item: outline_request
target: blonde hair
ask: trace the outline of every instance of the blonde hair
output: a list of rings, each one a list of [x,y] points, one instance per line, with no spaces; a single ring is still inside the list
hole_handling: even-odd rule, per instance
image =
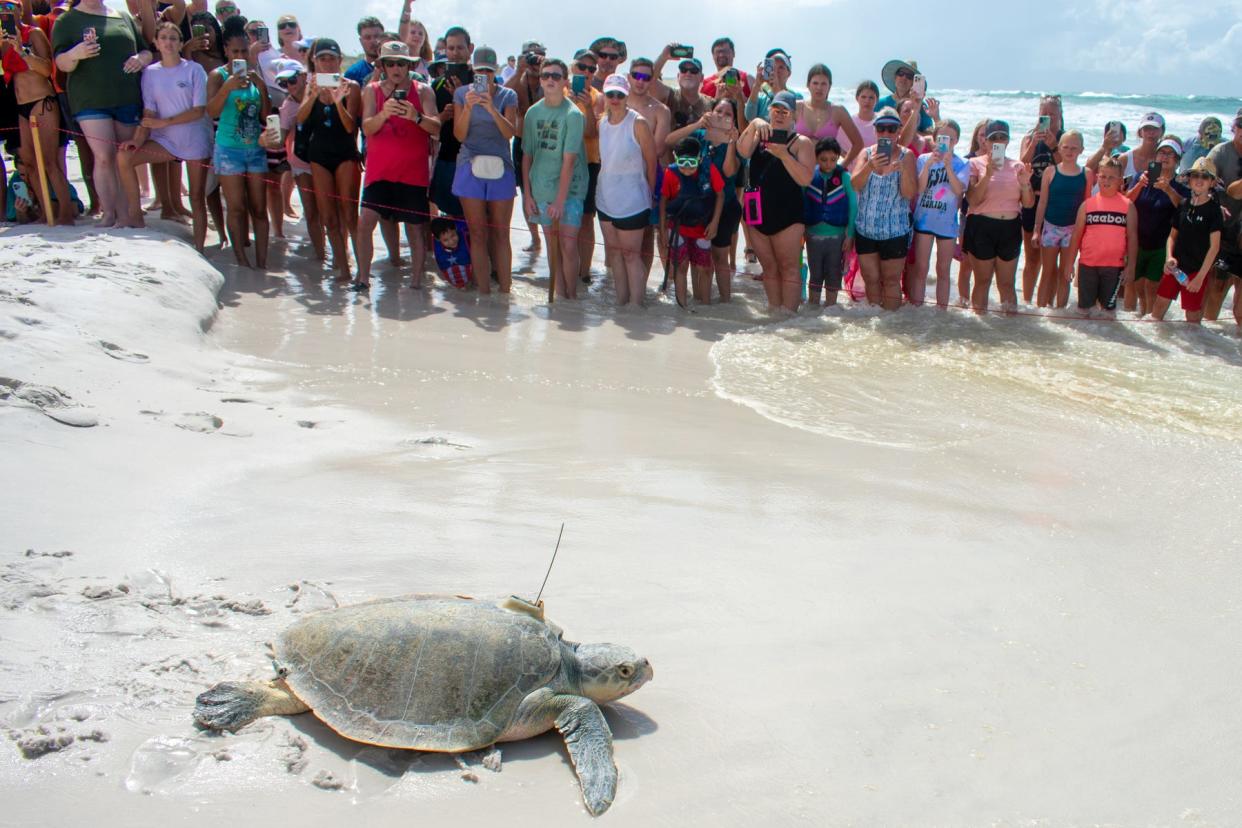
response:
[[[415,26],[419,27],[423,33],[423,39],[417,57],[428,63],[434,59],[434,54],[428,29],[421,21],[413,19],[408,22],[406,36],[408,45],[409,34]]]
[[[1078,141],[1080,146],[1085,146],[1085,140],[1082,132],[1078,130],[1068,130],[1063,133],[1057,145],[1063,144],[1067,139],[1076,138]]]

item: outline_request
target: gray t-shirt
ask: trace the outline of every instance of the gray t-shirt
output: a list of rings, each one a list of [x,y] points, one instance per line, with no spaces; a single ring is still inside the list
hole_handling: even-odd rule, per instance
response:
[[[1226,141],[1212,148],[1207,158],[1214,164],[1218,179],[1225,188],[1242,178],[1242,160],[1233,141]],[[1234,199],[1221,192],[1219,196],[1220,203],[1228,210],[1230,214],[1222,234],[1221,247],[1236,251],[1242,244],[1239,240],[1239,234],[1242,229],[1242,199]]]
[[[504,137],[492,116],[481,106],[474,106],[470,114],[470,121],[466,138],[461,147],[458,157],[458,164],[469,163],[472,158],[478,155],[490,155],[502,157],[506,166],[512,168],[512,158],[509,141]],[[493,103],[496,110],[501,113],[510,108],[516,110],[518,99],[515,91],[507,87],[493,85]],[[459,87],[454,96],[454,107],[464,107],[468,86]]]

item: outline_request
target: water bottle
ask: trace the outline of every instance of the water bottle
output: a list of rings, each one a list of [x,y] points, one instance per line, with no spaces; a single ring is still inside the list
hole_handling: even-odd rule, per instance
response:
[[[1181,286],[1186,286],[1191,278],[1186,273],[1179,268],[1175,268],[1171,275],[1172,275]]]

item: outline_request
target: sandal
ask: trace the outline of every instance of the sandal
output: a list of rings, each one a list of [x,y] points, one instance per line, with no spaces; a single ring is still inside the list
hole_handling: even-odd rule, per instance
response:
[[[350,285],[349,290],[355,292],[369,292],[370,283],[364,283],[356,281]]]

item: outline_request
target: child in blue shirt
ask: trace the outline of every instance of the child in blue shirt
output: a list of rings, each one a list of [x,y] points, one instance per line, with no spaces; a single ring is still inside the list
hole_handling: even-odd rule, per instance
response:
[[[911,303],[921,305],[924,301],[932,248],[936,247],[937,305],[947,307],[950,296],[950,267],[956,252],[960,217],[959,206],[970,181],[970,165],[953,153],[961,135],[959,125],[954,120],[944,120],[936,124],[933,151],[917,158],[918,195],[913,217],[915,258],[906,273],[906,292]]]

